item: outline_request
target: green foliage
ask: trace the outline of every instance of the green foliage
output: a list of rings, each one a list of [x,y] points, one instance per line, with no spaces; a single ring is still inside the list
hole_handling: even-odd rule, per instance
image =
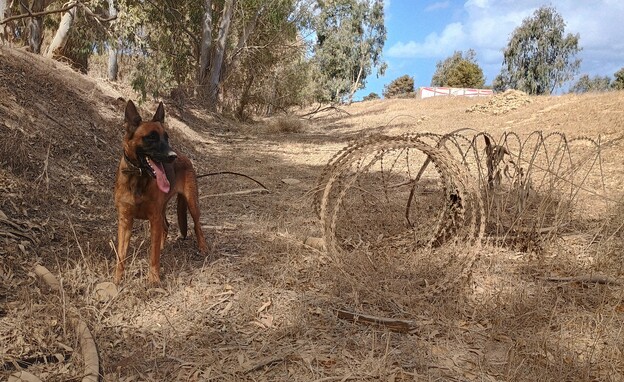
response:
[[[172,88],[188,85],[192,82],[196,68],[197,40],[201,33],[201,17],[203,13],[203,2],[199,0],[191,0],[176,2],[167,2],[160,0],[145,2],[133,0],[118,0],[119,15],[113,27],[113,43],[118,43],[121,51],[137,60],[137,70],[133,70],[130,77],[132,86],[143,95],[158,97],[168,93]]]
[[[318,0],[318,14],[315,18],[313,25],[317,38],[317,42],[314,48],[314,62],[319,72],[317,97],[320,101],[341,102],[346,98],[351,99],[354,92],[365,86],[366,78],[372,73],[373,68],[377,68],[377,75],[383,75],[386,66],[381,57],[382,51],[386,38],[386,29],[384,23],[383,0]]]
[[[384,87],[383,94],[384,98],[391,98],[408,97],[413,95],[414,91],[414,79],[408,75],[404,75],[394,80]]]
[[[157,99],[166,95],[173,87],[175,83],[172,77],[171,71],[168,65],[168,61],[164,59],[160,61],[161,65],[158,65],[158,60],[151,57],[138,57],[135,69],[130,75],[132,88],[137,92],[141,94],[141,101],[145,101],[148,95]]]
[[[298,0],[277,0],[269,2],[258,0],[240,0],[235,3],[230,31],[226,43],[219,102],[221,111],[243,118],[248,109],[263,114],[305,102],[307,85],[310,80],[309,66],[303,59],[305,45],[298,32],[300,26],[308,24],[308,8],[298,6]],[[114,41],[119,43],[120,51],[136,60],[136,70],[132,71],[131,80],[133,87],[144,96],[162,97],[174,88],[194,96],[198,89],[199,58],[205,0],[168,1],[164,0],[139,1],[135,0],[119,0],[119,16],[114,25]],[[220,18],[223,12],[224,0],[213,0],[211,9],[213,36],[217,35]],[[247,39],[241,43],[247,33]]]
[[[85,6],[95,14],[106,15],[102,7],[106,7],[106,1],[100,0],[85,0],[81,1],[84,6],[77,6],[76,13],[67,43],[60,53],[60,59],[66,62],[75,69],[85,73],[88,68],[88,59],[95,52],[100,50],[108,38],[107,33],[107,23],[97,21],[85,11]],[[49,5],[44,11],[52,13],[42,17],[43,44],[41,53],[43,54],[57,30],[63,13],[56,13],[51,11],[57,10],[67,5],[62,2],[52,2],[48,1]],[[29,27],[28,28],[29,18],[25,18],[18,21],[11,22],[4,26],[10,40],[16,45],[28,45]],[[26,13],[20,4],[32,6],[32,2],[12,1],[6,15],[17,15]]]
[[[439,61],[436,65],[436,71],[432,77],[431,86],[457,87],[464,88],[482,88],[485,83],[484,75],[482,70],[476,62],[476,52],[470,48],[465,55],[460,51],[453,52],[455,53],[443,61]]]
[[[579,35],[568,34],[564,36],[565,22],[553,7],[541,7],[535,11],[532,17],[526,18],[519,27],[515,29],[504,52],[503,69],[495,81],[495,89],[511,88],[523,91],[529,94],[549,94],[562,85],[573,78],[580,66],[580,59],[574,59],[575,55],[582,49],[578,47]]]
[[[492,86],[493,90],[498,93],[502,93],[510,88],[510,85],[508,80],[509,76],[508,72],[503,68],[503,69],[500,74],[497,75],[493,81]]]
[[[380,97],[377,93],[373,92],[372,92],[365,96],[363,97],[363,101],[367,101],[380,99]]]
[[[385,66],[380,55],[387,35],[384,23],[383,0],[234,0],[231,23],[225,43],[223,65],[214,65],[216,40],[226,0],[212,0],[210,8],[206,10],[206,0],[171,1],[167,0],[115,0],[118,18],[110,23],[97,21],[85,9],[105,17],[109,14],[109,0],[82,0],[63,53],[70,62],[83,71],[98,66],[99,73],[103,73],[104,57],[110,47],[117,48],[120,65],[119,79],[130,83],[142,98],[168,96],[173,90],[181,97],[201,96],[206,83],[204,74],[214,68],[219,68],[217,100],[220,110],[244,118],[250,112],[267,114],[285,110],[294,105],[303,105],[314,100],[341,101],[352,97],[353,93],[365,85],[367,77],[376,71],[382,75]],[[28,32],[25,22],[16,22],[9,28],[12,41],[21,39],[26,43]],[[57,29],[61,14],[45,15],[45,35],[51,37]],[[202,45],[204,17],[208,11],[212,19],[211,44]],[[11,13],[20,13],[18,2],[12,2]],[[314,33],[319,40],[313,43],[304,37]],[[63,3],[53,2],[46,10],[61,7]],[[100,55],[93,65],[89,65],[89,59],[95,54]],[[200,58],[203,47],[213,52]]]
[[[294,0],[273,1],[271,8],[266,8],[259,18],[254,33],[250,35],[247,45],[255,47],[265,47],[261,49],[247,49],[239,53],[238,63],[233,66],[231,58],[229,62],[227,76],[223,86],[224,106],[233,111],[239,119],[247,119],[247,112],[270,115],[277,111],[286,111],[290,106],[305,104],[311,97],[308,85],[311,80],[311,63],[305,59],[306,46],[299,35],[299,26],[308,22],[307,10],[296,10]],[[240,36],[243,31],[242,26],[248,23],[247,19],[244,24],[239,21],[234,25],[235,31],[233,36]],[[265,2],[256,0],[261,8]]]
[[[624,90],[624,67],[623,67],[614,74],[614,79],[611,85],[614,90]]]
[[[588,74],[583,74],[577,81],[570,89],[571,94],[572,93],[603,92],[608,91],[611,85],[611,81],[610,77],[606,76],[603,77],[599,76],[595,76],[591,79]]]

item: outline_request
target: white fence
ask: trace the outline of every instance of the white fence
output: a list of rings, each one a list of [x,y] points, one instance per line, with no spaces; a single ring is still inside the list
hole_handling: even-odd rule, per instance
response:
[[[463,96],[470,97],[489,96],[493,95],[493,89],[480,89],[460,88],[438,87],[420,87],[418,90],[418,98],[426,98],[438,96]]]

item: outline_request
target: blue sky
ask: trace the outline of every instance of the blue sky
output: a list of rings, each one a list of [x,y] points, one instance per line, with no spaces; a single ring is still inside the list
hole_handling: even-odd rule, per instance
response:
[[[579,56],[582,60],[580,74],[611,76],[624,65],[624,0],[554,0],[549,2],[536,0],[385,0],[385,10],[387,37],[384,49],[384,58],[388,66],[385,76],[378,78],[373,74],[367,78],[366,87],[356,93],[356,100],[372,92],[382,95],[383,86],[398,77],[407,74],[414,78],[416,87],[429,86],[437,62],[445,59],[458,50],[465,51],[472,48],[477,52],[477,61],[484,72],[486,84],[490,84],[500,71],[503,57],[502,51],[506,46],[513,31],[540,6],[547,5],[555,7],[566,23],[566,33],[579,33],[582,50]]]

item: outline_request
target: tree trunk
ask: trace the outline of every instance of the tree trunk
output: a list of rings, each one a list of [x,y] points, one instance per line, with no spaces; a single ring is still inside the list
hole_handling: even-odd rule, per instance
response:
[[[66,44],[69,37],[69,32],[72,26],[75,19],[77,6],[75,6],[64,13],[61,19],[58,29],[45,54],[45,56],[51,58],[54,56],[58,56],[62,54],[62,51]]]
[[[359,84],[363,70],[363,64],[360,64],[360,66],[358,74],[355,82],[352,86],[351,91],[350,91],[347,104],[351,104],[353,99],[354,93],[358,90]]]
[[[0,35],[2,44],[5,44],[8,40],[7,26],[3,24],[0,24],[0,28],[2,28],[0,31]],[[5,14],[7,7],[7,1],[5,0],[0,0],[0,21],[3,21],[6,15]]]
[[[198,77],[197,79],[198,85],[202,86],[206,85],[206,81],[209,71],[211,62],[210,62],[212,46],[212,29],[213,25],[212,14],[212,0],[204,0],[204,18],[202,24],[202,33],[200,51],[200,57]]]
[[[43,30],[43,16],[39,16],[37,17],[30,17],[28,24],[28,43],[30,50],[34,53],[39,54],[41,50],[41,45],[43,38],[42,34]],[[32,12],[40,12],[44,10],[46,5],[44,0],[34,0],[29,10],[23,2],[20,2],[21,8],[24,13],[31,11]]]
[[[236,113],[237,116],[241,121],[245,120],[244,114],[244,110],[247,105],[249,101],[249,97],[251,88],[255,79],[255,75],[252,73],[249,77],[245,85]]]
[[[221,17],[218,35],[210,70],[210,76],[208,80],[208,109],[212,111],[216,111],[220,85],[222,80],[222,71],[225,54],[226,42],[229,32],[235,0],[226,0],[224,6],[223,13]]]
[[[116,81],[118,76],[118,48],[115,44],[117,43],[113,37],[109,43],[108,52],[109,56],[108,60],[107,73],[108,79],[111,81]],[[109,17],[117,16],[117,11],[114,0],[108,0],[109,10]]]

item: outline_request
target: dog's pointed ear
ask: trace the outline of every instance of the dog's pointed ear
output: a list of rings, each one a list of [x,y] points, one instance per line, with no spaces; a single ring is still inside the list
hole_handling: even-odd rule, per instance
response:
[[[125,113],[125,120],[127,129],[130,133],[134,132],[139,125],[143,121],[135,106],[133,102],[129,100],[126,106]]]
[[[164,123],[165,114],[164,107],[164,106],[161,100],[158,107],[152,120],[153,122],[157,122]]]

